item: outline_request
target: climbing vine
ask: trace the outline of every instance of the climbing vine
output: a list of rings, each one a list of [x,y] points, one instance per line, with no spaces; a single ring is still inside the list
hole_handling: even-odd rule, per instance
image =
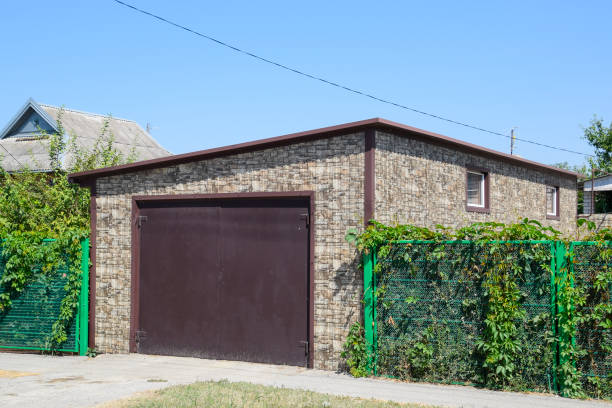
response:
[[[346,239],[366,254],[375,249],[378,261],[375,266],[378,350],[376,364],[379,374],[415,380],[470,383],[505,389],[552,391],[556,377],[564,396],[579,397],[587,395],[610,398],[612,390],[609,373],[592,375],[593,371],[610,369],[597,360],[597,355],[610,355],[612,319],[609,292],[612,282],[609,266],[612,252],[609,246],[610,230],[596,232],[586,220],[579,223],[579,230],[587,240],[598,242],[589,246],[589,273],[574,271],[580,265],[570,248],[576,248],[558,231],[534,220],[524,219],[514,224],[488,222],[452,229],[438,225],[430,229],[408,225],[385,225],[374,221],[364,232],[348,231]],[[551,283],[552,265],[551,244],[564,246],[563,267],[556,277],[556,308],[551,308]],[[561,351],[555,374],[555,352]],[[590,273],[595,265],[598,272]]]
[[[40,128],[39,142],[47,149],[50,173],[40,173],[24,167],[17,172],[9,174],[2,169],[0,156],[0,255],[3,266],[0,272],[0,314],[7,312],[16,298],[24,291],[29,284],[37,280],[50,281],[52,276],[60,271],[65,282],[64,290],[65,294],[61,301],[59,313],[50,333],[48,344],[51,349],[58,349],[68,338],[67,331],[74,318],[79,301],[81,281],[80,261],[81,253],[81,240],[89,236],[89,209],[90,195],[89,190],[68,182],[67,172],[86,170],[133,161],[135,156],[133,151],[126,157],[114,147],[114,136],[110,127],[110,117],[105,119],[98,137],[89,148],[80,147],[77,134],[67,135],[62,123],[63,110],[60,110],[57,120],[58,133],[48,134]],[[67,162],[62,162],[65,157],[72,158]]]
[[[3,290],[0,296],[0,314],[10,309],[13,300],[19,296],[32,281],[56,274],[59,269],[65,270],[65,296],[61,301],[58,319],[54,322],[49,341],[51,349],[58,348],[67,338],[67,328],[72,321],[79,301],[81,278],[80,264],[81,250],[81,240],[89,235],[89,220],[88,213],[89,195],[88,191],[68,182],[64,174],[56,174],[45,176],[29,172],[13,175],[1,173],[0,200],[0,232],[3,266],[0,284]]]
[[[562,386],[562,395],[569,397],[583,397],[612,398],[612,365],[602,365],[596,356],[612,356],[612,305],[610,297],[610,291],[612,287],[612,245],[612,232],[608,229],[597,229],[595,223],[580,218],[577,225],[582,232],[581,239],[595,245],[575,245],[565,242],[568,251],[557,280],[558,296],[557,320],[559,329],[559,340],[560,359],[558,370],[558,376]]]
[[[367,376],[368,372],[367,367],[367,354],[364,336],[364,327],[356,321],[351,327],[340,356],[346,360],[347,367],[351,375],[355,377],[362,377]]]

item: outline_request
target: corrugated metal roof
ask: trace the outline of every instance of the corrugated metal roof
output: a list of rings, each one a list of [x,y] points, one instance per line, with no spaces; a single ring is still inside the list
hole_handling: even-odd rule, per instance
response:
[[[99,136],[105,120],[109,118],[108,116],[42,104],[30,100],[22,110],[21,116],[27,112],[29,106],[33,106],[44,111],[53,121],[57,121],[61,111],[61,121],[66,131],[67,136],[75,134],[77,146],[83,149],[91,148]],[[19,171],[23,165],[34,171],[48,171],[50,167],[47,152],[49,143],[48,139],[34,138],[7,137],[0,140],[0,144],[4,149],[0,148],[1,166],[8,171]],[[114,147],[125,156],[129,156],[133,148],[137,160],[148,160],[168,156],[172,154],[162,147],[156,140],[134,121],[110,117],[109,128],[115,138]],[[71,161],[72,157],[66,155],[63,159],[64,168]],[[18,119],[12,119],[11,123],[16,123]]]

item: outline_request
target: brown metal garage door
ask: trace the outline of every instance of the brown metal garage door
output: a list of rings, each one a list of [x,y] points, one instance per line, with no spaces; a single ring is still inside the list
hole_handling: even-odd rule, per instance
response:
[[[308,225],[309,203],[307,199],[260,199],[171,200],[139,202],[134,227],[140,255],[137,270],[136,324],[133,328],[135,351],[142,353],[262,362],[306,366],[308,359],[309,267],[309,240]]]

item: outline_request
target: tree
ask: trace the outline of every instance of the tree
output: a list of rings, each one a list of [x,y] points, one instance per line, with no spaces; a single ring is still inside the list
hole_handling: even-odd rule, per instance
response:
[[[562,162],[553,163],[552,166],[556,167],[561,169],[568,170],[578,173],[582,175],[587,176],[590,174],[590,169],[586,164],[578,165],[572,165],[570,164],[566,161]]]
[[[60,110],[57,120],[58,133],[48,134],[41,129],[41,140],[48,140],[47,148],[52,172],[43,174],[25,168],[14,174],[9,174],[0,168],[0,237],[5,237],[16,231],[32,233],[50,238],[54,238],[74,229],[89,231],[89,190],[68,182],[67,172],[83,171],[103,167],[133,162],[135,158],[134,150],[126,158],[114,145],[114,136],[109,126],[111,117],[106,118],[98,136],[90,148],[79,147],[76,142],[78,136],[73,134],[67,137],[62,121],[62,110]],[[63,158],[68,158],[67,162],[62,166]]]
[[[553,166],[564,169],[573,171],[583,175],[586,181],[593,176],[605,175],[607,173],[612,173],[612,123],[607,128],[604,124],[603,118],[598,118],[595,114],[587,128],[583,128],[584,132],[583,138],[595,149],[595,157],[589,158],[585,164],[579,165],[571,165],[567,162],[561,162],[552,164]],[[595,201],[595,212],[609,212],[612,208],[612,198],[610,194],[597,194]],[[578,190],[578,212],[583,213],[583,190]],[[593,175],[592,172],[593,167],[595,171]]]
[[[584,129],[584,139],[595,148],[595,157],[589,160],[591,165],[605,172],[612,172],[612,123],[607,127],[604,125],[603,118],[599,118],[595,115],[591,121],[590,126]]]

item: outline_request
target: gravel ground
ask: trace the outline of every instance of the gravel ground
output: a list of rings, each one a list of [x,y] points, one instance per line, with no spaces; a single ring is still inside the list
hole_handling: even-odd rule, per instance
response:
[[[102,355],[93,359],[84,357],[58,357],[23,354],[0,353],[0,407],[41,407],[52,408],[87,407],[129,396],[137,392],[158,389],[171,385],[192,383],[196,381],[218,380],[239,381],[289,388],[309,390],[323,393],[402,402],[408,402],[451,407],[480,408],[597,408],[612,407],[610,402],[572,400],[544,394],[527,394],[481,390],[470,387],[404,383],[381,379],[356,379],[343,374],[295,367],[177,357],[138,355]]]

